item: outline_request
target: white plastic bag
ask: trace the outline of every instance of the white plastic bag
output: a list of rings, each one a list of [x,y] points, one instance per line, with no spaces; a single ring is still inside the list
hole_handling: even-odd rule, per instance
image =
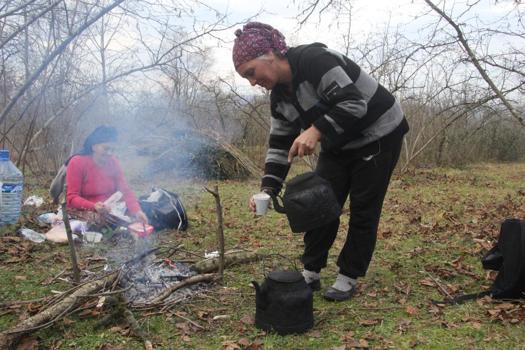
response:
[[[42,197],[38,196],[32,195],[25,200],[23,204],[25,206],[33,206],[38,208],[39,207],[43,204],[44,201]]]
[[[46,240],[46,236],[35,231],[31,229],[25,228],[21,228],[19,231],[20,235],[24,237],[24,238],[32,241],[36,243],[41,243],[45,241]]]

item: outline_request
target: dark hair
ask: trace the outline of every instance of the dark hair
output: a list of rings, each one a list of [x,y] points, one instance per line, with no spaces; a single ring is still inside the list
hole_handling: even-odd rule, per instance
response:
[[[90,155],[93,153],[92,146],[97,144],[111,142],[117,142],[117,132],[115,128],[110,126],[99,126],[89,135],[87,137],[80,152],[76,154],[85,155]]]

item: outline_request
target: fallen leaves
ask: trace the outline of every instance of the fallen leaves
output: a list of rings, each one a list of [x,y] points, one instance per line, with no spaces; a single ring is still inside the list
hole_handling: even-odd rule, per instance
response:
[[[98,347],[97,346],[97,350],[126,350],[126,348],[122,346],[109,344],[103,344]]]
[[[29,336],[26,336],[21,339],[16,348],[16,350],[38,350],[38,347],[39,349],[38,343],[33,337]]]
[[[246,325],[254,325],[255,323],[255,319],[253,315],[251,314],[245,314],[240,320],[240,322]]]
[[[406,308],[407,315],[408,313],[409,315],[414,316],[418,314],[419,313],[419,309],[413,306],[409,305]]]
[[[505,302],[501,303],[497,303],[496,305],[490,304],[486,304],[486,306],[491,307],[487,311],[488,316],[495,321],[499,321],[503,323],[517,324],[525,320],[525,303],[523,302],[509,303],[511,302]]]
[[[426,278],[419,280],[419,284],[424,286],[431,287],[436,287],[436,283],[430,278]]]
[[[35,245],[30,241],[24,240],[20,237],[12,236],[5,236],[0,238],[0,259],[2,259],[2,253],[5,254],[3,263],[10,264],[26,262],[32,259],[31,251],[32,252]]]
[[[222,345],[224,350],[259,350],[263,348],[264,341],[261,339],[256,339],[252,341],[247,338],[242,338],[236,341],[232,340],[223,340]]]

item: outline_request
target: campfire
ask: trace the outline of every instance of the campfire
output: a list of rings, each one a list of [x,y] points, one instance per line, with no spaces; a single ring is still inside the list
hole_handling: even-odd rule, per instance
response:
[[[129,264],[124,271],[121,281],[121,285],[124,289],[123,295],[128,302],[133,306],[147,305],[152,300],[154,300],[160,296],[167,290],[171,290],[177,285],[190,277],[197,275],[195,271],[191,269],[190,265],[185,263],[173,261],[167,258],[163,259],[159,262],[155,261],[151,262],[154,258],[154,254],[146,262],[142,261],[135,264]],[[168,303],[171,302],[176,302],[188,299],[197,292],[207,288],[203,283],[198,285],[192,285],[176,290],[163,300]]]
[[[78,264],[70,228],[66,224],[71,256],[71,270],[67,269],[51,279],[49,284],[58,279],[71,283],[72,287],[58,294],[41,298],[38,302],[40,306],[37,313],[21,321],[13,328],[0,333],[0,348],[14,348],[23,335],[52,325],[67,316],[82,310],[93,310],[106,315],[99,323],[108,320],[112,322],[124,322],[135,336],[141,338],[146,349],[153,349],[149,335],[141,329],[130,310],[141,311],[149,310],[165,313],[181,302],[207,290],[212,282],[222,280],[224,266],[257,260],[261,255],[245,251],[225,252],[222,222],[222,209],[217,187],[213,191],[205,189],[214,195],[216,202],[218,225],[217,233],[219,256],[189,263],[187,259],[189,254],[194,259],[197,254],[193,252],[184,252],[181,245],[156,247],[152,237],[134,237],[122,235],[122,240],[114,242],[110,250],[103,256],[83,259],[82,264]],[[4,303],[4,306],[23,304],[24,300]],[[105,262],[101,265],[91,266],[91,262]],[[176,255],[183,257],[177,261]],[[64,210],[66,219],[68,212]]]

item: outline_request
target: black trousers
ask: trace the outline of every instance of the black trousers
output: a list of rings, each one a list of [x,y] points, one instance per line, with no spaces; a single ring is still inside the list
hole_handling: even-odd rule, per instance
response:
[[[358,150],[336,154],[328,152],[321,152],[315,172],[329,181],[332,185],[341,207],[343,207],[348,196],[350,197],[350,220],[346,241],[337,261],[339,272],[349,277],[356,278],[365,275],[371,260],[375,248],[377,237],[377,231],[383,203],[390,179],[399,157],[404,133],[400,133],[393,138],[389,138],[388,145],[379,140]],[[329,251],[337,235],[340,222],[339,219],[321,228],[306,232],[304,236],[305,249],[302,259],[305,269],[318,272],[326,266]]]

